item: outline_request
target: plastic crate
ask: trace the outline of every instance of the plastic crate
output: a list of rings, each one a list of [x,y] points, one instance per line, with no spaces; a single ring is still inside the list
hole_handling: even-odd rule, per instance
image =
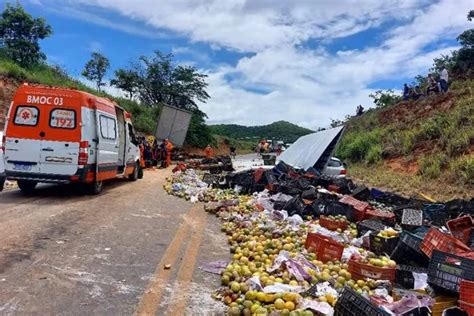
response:
[[[446,206],[443,204],[425,204],[423,208],[423,213],[425,218],[427,219],[433,224],[440,227],[445,225],[447,220],[449,220],[449,214],[446,210]]]
[[[385,193],[382,191],[375,188],[371,188],[370,190],[370,194],[373,199],[376,199],[384,195]]]
[[[445,309],[452,307],[457,305],[458,298],[449,296],[439,295],[441,296],[436,296],[435,299],[436,303],[431,307],[432,313],[433,316],[442,316],[443,313]]]
[[[401,224],[407,228],[411,228],[418,227],[423,225],[423,212],[420,210],[408,208],[403,210],[401,221]]]
[[[319,220],[319,225],[328,229],[334,231],[338,229],[345,230],[349,226],[349,222],[347,220],[339,221],[333,220],[328,217],[324,216],[321,216]]]
[[[371,231],[377,233],[385,229],[386,226],[382,223],[378,221],[369,219],[365,220],[364,220],[357,223],[357,229],[359,238],[361,236],[362,236],[369,231]]]
[[[334,316],[364,316],[368,315],[375,316],[385,316],[390,314],[382,310],[368,300],[363,297],[353,290],[347,287],[344,287],[335,305],[334,310]]]
[[[391,259],[397,262],[397,264],[402,264],[412,266],[429,267],[429,258],[420,250],[420,246],[423,239],[417,235],[407,232],[402,232],[399,242],[390,255]]]
[[[436,250],[433,250],[433,254],[430,263],[428,274],[428,281],[430,284],[442,289],[455,293],[459,292],[460,283],[461,279],[472,281],[474,280],[474,260],[448,253]]]
[[[375,209],[375,208],[371,207],[367,208],[364,214],[364,219],[376,219],[381,221],[390,225],[393,225],[396,221],[396,219],[395,214],[391,213],[392,212],[387,212]]]
[[[471,249],[460,241],[453,237],[449,235],[443,233],[436,228],[431,228],[426,235],[423,240],[420,246],[421,251],[430,258],[434,249],[450,253],[456,253],[468,251]]]
[[[414,279],[413,272],[418,273],[428,273],[428,268],[410,266],[406,265],[398,265],[397,267],[396,278],[395,283],[407,289],[414,289]]]
[[[448,221],[446,224],[449,230],[454,237],[466,244],[468,244],[472,227],[473,227],[473,220],[471,216],[464,216]]]
[[[369,238],[370,242],[369,247],[370,251],[374,252],[375,254],[380,255],[385,254],[390,255],[398,244],[399,240],[399,237],[386,238],[378,236],[377,233],[371,233]]]
[[[446,309],[457,305],[457,297],[443,296],[436,296],[435,299],[435,304],[431,307],[432,315],[433,316],[442,316],[443,311]]]
[[[344,245],[337,242],[330,238],[317,233],[308,233],[305,243],[305,248],[315,253],[318,260],[324,262],[339,260],[341,259],[344,249]]]
[[[388,280],[391,282],[395,282],[396,272],[396,268],[386,267],[377,267],[372,265],[359,262],[353,258],[350,258],[348,262],[348,269],[352,276],[352,279],[357,280],[361,279],[362,280],[369,278],[375,280]]]
[[[369,207],[369,203],[357,200],[351,196],[347,195],[344,195],[339,201],[339,202],[350,205],[356,210],[360,211],[361,212],[365,212],[365,210]]]
[[[460,282],[460,292],[459,303],[460,307],[466,311],[469,315],[474,315],[474,281],[462,280]]]

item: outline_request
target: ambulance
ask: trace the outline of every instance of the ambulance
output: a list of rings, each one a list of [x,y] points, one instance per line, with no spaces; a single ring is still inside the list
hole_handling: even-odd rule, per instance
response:
[[[6,179],[17,180],[19,188],[26,193],[31,193],[38,183],[86,183],[92,194],[100,194],[104,181],[119,177],[134,181],[143,176],[143,171],[140,166],[140,154],[139,145],[131,121],[131,115],[113,101],[77,90],[36,85],[23,84],[16,92],[8,113],[3,142]]]

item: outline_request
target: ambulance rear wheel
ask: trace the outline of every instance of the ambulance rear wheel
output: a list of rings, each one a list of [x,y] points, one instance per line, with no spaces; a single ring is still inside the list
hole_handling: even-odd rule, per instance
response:
[[[103,188],[103,182],[101,181],[96,180],[89,186],[89,190],[91,194],[96,195],[100,194]]]
[[[129,176],[129,180],[132,181],[136,181],[138,178],[139,171],[140,167],[138,163],[136,163],[133,171]]]
[[[28,195],[33,193],[37,184],[37,182],[36,181],[24,180],[18,180],[17,182],[18,186],[23,193]]]
[[[138,179],[142,179],[144,175],[144,173],[143,169],[138,162]]]

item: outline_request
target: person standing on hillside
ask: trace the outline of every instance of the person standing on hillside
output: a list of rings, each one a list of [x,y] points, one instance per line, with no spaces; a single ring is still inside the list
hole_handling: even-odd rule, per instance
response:
[[[432,92],[438,93],[439,92],[438,85],[437,81],[434,78],[432,74],[428,74],[428,86],[426,94],[427,96]]]
[[[448,90],[448,82],[449,78],[447,69],[445,68],[444,67],[440,74],[439,86],[439,90],[442,92],[447,92]]]

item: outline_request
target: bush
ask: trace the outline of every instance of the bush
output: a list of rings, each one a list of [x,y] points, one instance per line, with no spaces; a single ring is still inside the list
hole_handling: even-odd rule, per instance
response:
[[[0,60],[0,74],[4,75],[11,78],[15,79],[19,81],[22,81],[27,79],[27,72],[21,67],[12,61],[4,59],[5,60]]]
[[[380,156],[382,152],[381,139],[383,134],[383,130],[379,129],[375,129],[369,132],[352,133],[350,138],[344,138],[339,147],[337,151],[337,156],[345,160],[349,160],[353,162],[361,161],[365,160],[371,148],[378,146],[376,150],[374,149],[372,154],[371,152],[372,160],[377,151]]]
[[[439,138],[442,134],[442,132],[447,122],[445,115],[437,115],[437,116],[427,119],[421,126],[419,132],[418,130],[417,139],[420,140],[431,140]]]
[[[473,185],[474,183],[474,157],[465,156],[451,162],[450,166],[450,170],[454,176],[458,179],[460,179],[467,184]]]
[[[369,150],[366,155],[365,160],[368,164],[372,164],[377,163],[381,160],[382,156],[383,149],[381,145],[379,144],[372,146]]]
[[[434,155],[432,156],[426,156],[420,159],[418,162],[420,173],[421,175],[429,178],[432,179],[438,178],[441,174],[442,169],[446,164],[447,163],[446,158],[441,155]]]

